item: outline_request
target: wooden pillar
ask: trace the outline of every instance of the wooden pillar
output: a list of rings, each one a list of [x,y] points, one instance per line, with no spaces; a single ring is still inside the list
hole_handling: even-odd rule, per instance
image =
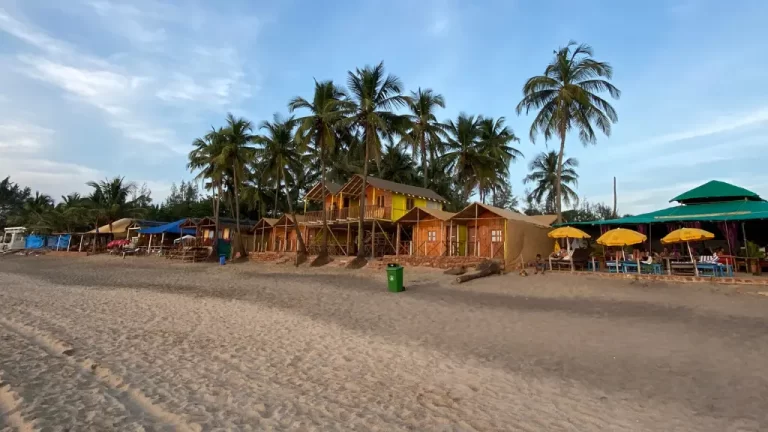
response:
[[[84,238],[84,235],[81,235],[81,236],[78,252],[81,252],[82,250],[82,246]]]
[[[479,257],[479,228],[477,224],[478,218],[478,206],[479,205],[475,204],[475,218],[474,222],[475,226],[474,225],[475,231],[475,255]]]
[[[453,234],[453,226],[452,221],[453,220],[449,221],[449,244],[448,248],[449,248],[448,252],[449,256],[452,256],[452,252]]]
[[[440,256],[444,256],[445,254],[445,242],[444,227],[444,223],[441,219],[440,225],[441,241],[440,239],[441,245],[441,252]]]
[[[372,221],[372,240],[371,238],[372,253],[371,257],[375,259],[375,225],[376,221],[374,218]],[[375,193],[375,187],[374,189],[374,195]]]
[[[72,234],[70,232],[67,246],[67,250],[65,251],[69,252],[70,250],[71,242],[72,238]]]
[[[164,245],[164,241],[165,233],[164,231],[161,235],[161,239],[160,248],[161,252],[162,252]]]
[[[417,219],[414,231],[413,232],[413,237],[412,241],[414,244],[414,252],[415,250],[414,256],[418,256],[419,247],[418,240],[418,235],[420,224],[420,210],[416,210]]]
[[[400,227],[400,223],[398,222],[396,225],[396,243],[395,247],[396,251],[396,256],[399,255],[399,247],[401,239]]]
[[[284,235],[283,252],[286,252],[287,250],[288,238],[288,226],[287,222],[288,220],[286,216],[286,220],[284,226]]]
[[[150,234],[150,238],[147,250],[148,255],[150,253],[152,244],[153,234]]]
[[[351,231],[351,222],[348,222],[347,236],[346,243],[346,255],[349,256],[350,254]]]
[[[59,251],[59,245],[61,237],[61,236],[60,234],[57,238],[57,241],[56,250]]]

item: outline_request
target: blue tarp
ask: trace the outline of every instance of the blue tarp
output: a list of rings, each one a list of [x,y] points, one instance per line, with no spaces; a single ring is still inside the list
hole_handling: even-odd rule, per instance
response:
[[[38,249],[42,248],[45,244],[45,236],[35,235],[30,235],[26,237],[25,244],[25,249]]]
[[[182,230],[179,226],[188,219],[183,219],[163,225],[141,229],[139,231],[140,234],[160,234],[164,233],[168,234],[187,235],[195,235],[195,228],[185,228],[182,234]]]

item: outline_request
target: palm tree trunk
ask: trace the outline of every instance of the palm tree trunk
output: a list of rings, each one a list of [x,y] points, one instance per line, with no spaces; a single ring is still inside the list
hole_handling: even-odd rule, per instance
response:
[[[299,261],[298,256],[302,254],[306,255],[307,253],[306,247],[303,239],[299,225],[298,220],[294,211],[292,203],[292,199],[288,190],[287,183],[286,185],[286,194],[288,206],[288,210],[291,215],[297,235],[297,256],[296,265],[300,264],[300,259]]]
[[[235,208],[236,228],[237,250],[240,254],[240,258],[245,258],[247,254],[242,238],[240,224],[240,217],[239,194],[237,174],[237,167],[236,164],[233,168],[233,181],[235,200]],[[234,259],[235,253],[232,254],[232,259]]]
[[[422,160],[422,169],[424,177],[424,187],[427,188],[429,183],[427,168],[427,157],[426,140],[423,130],[420,137],[421,156]]]
[[[95,223],[95,232],[92,245],[92,254],[96,255],[96,242],[98,238],[98,233],[99,221],[97,216]]]
[[[277,175],[275,189],[275,195],[274,214],[275,218],[277,218],[278,210],[279,188],[280,182],[280,174],[278,171]]]
[[[320,147],[321,151],[321,186],[323,191],[322,194],[322,221],[323,227],[321,248],[319,256],[328,256],[328,238],[329,232],[326,209],[325,207],[327,194],[326,185],[326,170],[325,159],[323,153],[322,142]]]
[[[358,227],[358,233],[357,246],[358,250],[357,255],[360,258],[365,258],[365,255],[363,241],[364,240],[363,236],[365,213],[365,203],[366,197],[367,179],[369,160],[369,150],[370,146],[369,139],[370,134],[366,130],[364,140],[365,149],[364,152],[363,179],[362,189],[360,193],[359,211],[360,211]]]
[[[218,248],[219,232],[220,220],[219,220],[221,200],[222,188],[220,182],[217,182],[216,189],[216,195],[215,218],[215,230],[213,244],[214,255],[218,256]]]
[[[565,134],[561,133],[561,139],[560,150],[558,155],[556,177],[556,182],[555,186],[556,194],[556,203],[557,223],[562,223],[562,194],[561,196],[562,188],[561,182],[562,170],[562,166],[564,153],[565,139]]]

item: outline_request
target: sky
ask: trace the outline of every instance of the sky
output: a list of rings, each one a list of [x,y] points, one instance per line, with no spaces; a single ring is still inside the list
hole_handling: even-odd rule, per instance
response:
[[[75,191],[87,192],[86,182],[119,175],[148,185],[156,202],[168,195],[171,183],[192,178],[185,163],[193,139],[222,124],[228,111],[258,123],[278,112],[287,115],[287,102],[294,96],[312,97],[313,79],[345,82],[347,71],[384,61],[387,71],[400,77],[408,91],[429,87],[444,95],[447,106],[437,114],[440,119],[454,118],[461,112],[505,118],[522,141],[517,146],[526,156],[510,167],[513,192],[523,194],[528,162],[540,152],[557,148],[557,143],[528,139],[532,116],[515,115],[525,79],[542,73],[555,49],[573,40],[592,44],[596,59],[609,62],[614,68],[613,82],[623,93],[613,104],[620,118],[609,138],[599,134],[597,144],[584,147],[574,135],[566,139],[566,155],[580,161],[578,193],[589,201],[612,202],[612,178],[617,176],[619,212],[636,214],[661,208],[675,195],[712,179],[733,182],[768,197],[768,86],[763,85],[768,67],[766,52],[768,1],[651,0],[643,2],[588,1],[582,2],[505,0],[496,1],[422,0],[250,1],[160,0],[0,0],[0,178],[10,175],[12,180],[55,197]]]

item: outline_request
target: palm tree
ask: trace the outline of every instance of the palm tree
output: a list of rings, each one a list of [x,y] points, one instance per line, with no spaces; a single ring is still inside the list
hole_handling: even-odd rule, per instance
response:
[[[213,248],[215,252],[218,248],[220,207],[225,173],[225,168],[219,164],[219,156],[222,152],[224,144],[222,129],[216,129],[212,127],[210,132],[203,137],[195,139],[192,144],[194,148],[189,154],[187,168],[193,171],[200,170],[199,174],[194,178],[197,180],[209,180],[205,187],[213,191],[213,208],[215,228],[215,233],[213,243]]]
[[[130,199],[136,188],[136,184],[132,182],[126,182],[124,177],[115,177],[112,179],[106,179],[100,182],[92,181],[85,183],[94,189],[87,199],[87,203],[90,208],[91,217],[95,222],[96,234],[98,234],[98,229],[100,220],[106,220],[109,226],[109,231],[112,232],[112,224],[115,220],[126,217],[138,215],[143,213],[144,210],[136,207],[136,202],[143,197],[136,199]],[[96,253],[96,238],[94,238],[93,247],[93,252]]]
[[[397,130],[398,126],[402,126],[402,116],[394,114],[391,110],[407,105],[408,98],[402,95],[402,85],[399,79],[393,75],[385,75],[383,61],[374,67],[367,66],[362,69],[357,68],[355,72],[348,71],[347,86],[350,92],[350,98],[349,117],[345,120],[345,124],[359,129],[362,137],[361,143],[364,148],[363,171],[362,176],[363,182],[360,194],[360,213],[357,244],[358,250],[358,257],[364,258],[365,254],[363,246],[363,229],[365,214],[365,194],[367,186],[368,167],[370,159],[374,158],[378,161],[380,157],[381,146],[380,135],[390,137],[404,134],[403,130]]]
[[[438,121],[434,113],[438,107],[445,108],[445,101],[442,95],[434,93],[432,89],[423,89],[419,88],[417,92],[412,92],[407,101],[410,114],[406,117],[409,121],[407,131],[402,140],[411,145],[413,158],[416,159],[417,149],[420,150],[421,170],[423,175],[424,187],[428,187],[429,183],[427,164],[427,155],[428,149],[430,154],[430,163],[434,163],[435,158],[441,149],[446,126]]]
[[[387,180],[393,181],[398,183],[414,185],[419,181],[415,163],[412,157],[404,152],[401,148],[392,144],[385,145],[385,148],[380,163],[380,177]]]
[[[260,126],[260,130],[266,130],[267,134],[257,136],[254,141],[261,146],[256,151],[256,155],[260,161],[260,166],[263,176],[270,176],[276,179],[276,196],[281,180],[285,182],[286,195],[289,212],[293,219],[297,233],[298,246],[297,265],[300,261],[299,255],[306,254],[306,249],[293,206],[293,198],[288,189],[289,183],[294,181],[292,174],[302,170],[302,154],[294,136],[294,130],[298,122],[292,117],[284,120],[277,114],[273,114],[273,122],[264,121]]]
[[[240,209],[239,182],[243,181],[245,177],[245,166],[253,160],[254,154],[254,149],[251,145],[254,138],[252,134],[253,127],[250,121],[244,118],[237,118],[230,113],[226,116],[226,125],[223,131],[224,139],[224,144],[218,157],[219,164],[226,167],[231,171],[234,196],[234,210],[236,222],[236,230],[238,238],[238,245],[241,257],[245,257],[246,253],[241,234],[240,225]]]
[[[484,202],[488,191],[494,193],[507,183],[509,175],[509,165],[524,155],[510,144],[521,141],[509,127],[505,126],[505,117],[494,119],[490,117],[482,117],[479,122],[480,134],[480,141],[483,153],[492,158],[493,164],[484,169],[478,181],[479,190],[481,201]]]
[[[467,201],[473,189],[480,186],[481,179],[489,170],[493,171],[495,161],[485,153],[481,140],[482,134],[481,123],[483,118],[461,113],[455,121],[449,120],[446,128],[448,135],[446,146],[448,150],[442,157],[448,164],[449,171],[454,175],[457,182],[463,185],[462,200]]]
[[[296,133],[296,138],[303,146],[312,141],[317,152],[321,167],[322,206],[323,206],[322,216],[323,232],[321,248],[319,255],[324,258],[328,255],[328,243],[329,231],[325,206],[327,194],[326,183],[326,161],[336,148],[337,129],[344,118],[346,104],[344,100],[346,96],[341,88],[334,85],[332,81],[325,81],[319,82],[315,81],[315,89],[313,98],[311,103],[303,98],[297,97],[290,101],[288,107],[291,112],[300,109],[307,109],[311,114],[297,119],[299,127]]]
[[[553,61],[546,67],[544,75],[531,77],[522,88],[524,96],[516,108],[518,115],[525,110],[526,115],[531,110],[539,110],[530,128],[530,137],[533,142],[539,132],[543,133],[545,140],[555,137],[560,138],[560,149],[558,154],[556,190],[561,188],[565,142],[567,133],[572,130],[578,130],[580,140],[584,145],[597,143],[593,125],[610,137],[612,123],[618,120],[616,112],[608,102],[596,94],[607,91],[614,100],[620,98],[620,91],[609,82],[613,72],[612,67],[607,63],[594,60],[592,47],[572,41],[566,46],[555,51]],[[562,193],[556,192],[557,221],[562,222]]]
[[[533,183],[534,187],[527,195],[527,202],[540,204],[544,201],[544,210],[549,213],[558,210],[558,202],[563,201],[568,205],[578,201],[578,195],[571,187],[578,187],[578,175],[574,169],[579,165],[577,158],[567,158],[558,169],[560,157],[554,149],[548,152],[541,152],[529,165],[530,172],[524,179],[524,184]],[[558,184],[558,171],[560,171],[560,178]]]

